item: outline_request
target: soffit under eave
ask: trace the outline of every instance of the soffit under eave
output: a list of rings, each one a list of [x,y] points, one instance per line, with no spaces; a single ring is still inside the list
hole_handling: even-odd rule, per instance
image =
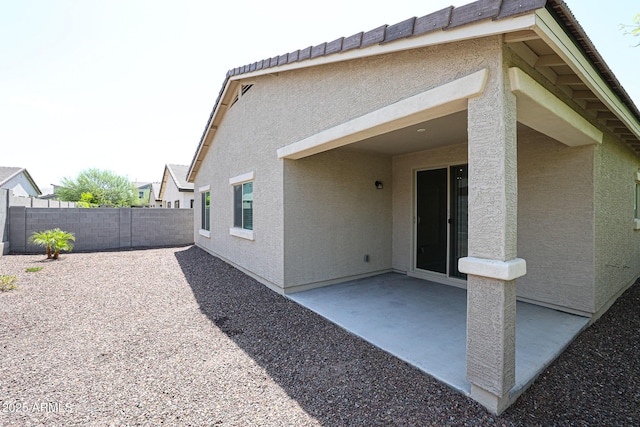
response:
[[[507,71],[511,88],[517,98],[517,117],[519,122],[569,146],[577,146],[603,142],[603,132],[532,78],[519,68],[513,67]]]
[[[531,66],[548,79],[551,84],[563,92],[591,118],[607,129],[640,155],[640,122],[632,110],[620,98],[615,89],[610,86],[609,79],[604,78],[588,56],[576,45],[566,32],[547,10],[536,11],[536,24],[534,31],[537,36],[511,44],[512,49]],[[540,47],[542,44],[551,51],[544,53]]]

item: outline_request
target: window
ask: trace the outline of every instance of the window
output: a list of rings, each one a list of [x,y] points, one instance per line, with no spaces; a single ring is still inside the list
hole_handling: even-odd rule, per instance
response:
[[[233,226],[230,230],[230,234],[239,237],[254,241],[253,226],[253,188],[254,172],[250,172],[230,179],[229,181],[233,188]]]
[[[144,193],[143,191],[139,191],[138,196],[140,199],[144,198]]]
[[[200,193],[201,191],[201,231],[205,231],[207,233],[200,233],[208,237],[209,237],[208,233],[210,230],[210,206],[211,202],[210,191],[210,187],[206,186],[201,188]]]
[[[253,182],[247,182],[245,183],[234,186],[234,227],[235,227],[247,230],[253,230]]]
[[[180,208],[180,201],[178,200],[177,199],[174,203],[174,208]]]
[[[171,208],[171,203],[169,200],[167,203],[167,207],[166,205],[167,208]]]

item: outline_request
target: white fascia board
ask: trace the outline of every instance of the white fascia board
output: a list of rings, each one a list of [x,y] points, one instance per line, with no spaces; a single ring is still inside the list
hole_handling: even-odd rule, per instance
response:
[[[467,108],[467,100],[484,92],[489,72],[487,68],[402,100],[341,124],[325,130],[311,136],[278,149],[277,154],[279,158],[298,159],[353,143],[370,137],[457,112]]]
[[[207,123],[207,127],[201,140],[198,147],[192,162],[189,167],[188,174],[186,178],[187,182],[194,183],[197,174],[196,167],[198,162],[202,162],[205,153],[212,141],[217,129],[216,120],[220,121],[225,112],[228,107],[223,101],[227,98],[233,82],[234,87],[237,83],[231,81],[231,79],[227,79],[218,103],[214,106],[214,110],[211,115],[210,119]]]
[[[451,29],[439,30],[429,33],[383,44],[377,44],[364,48],[360,48],[296,62],[237,75],[230,78],[232,80],[245,79],[267,74],[275,74],[281,72],[350,60],[402,51],[483,37],[532,29],[536,23],[534,12],[524,15],[498,20],[486,20],[473,24],[461,26]]]
[[[199,192],[201,193],[205,192],[210,191],[210,185],[207,185],[199,187]]]
[[[517,106],[517,120],[527,126],[570,146],[588,145],[595,143],[602,143],[603,133],[596,127],[519,68],[514,67],[509,69],[509,78],[512,92],[516,95],[518,101]]]
[[[636,137],[640,138],[640,124],[628,108],[622,104],[606,82],[600,76],[597,70],[574,43],[546,9],[537,9],[536,14],[536,22],[535,31],[567,64],[613,113],[633,132]]]

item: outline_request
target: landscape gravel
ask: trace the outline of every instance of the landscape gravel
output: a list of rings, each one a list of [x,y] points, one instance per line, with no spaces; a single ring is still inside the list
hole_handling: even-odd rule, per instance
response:
[[[640,284],[633,285],[604,316],[582,334],[501,417],[492,415],[475,402],[275,292],[195,246],[115,252],[63,254],[58,261],[46,261],[42,255],[12,255],[0,257],[0,274],[17,275],[18,290],[0,293],[0,426],[48,425],[73,426],[137,425],[252,426],[432,425],[469,426],[640,426]],[[41,271],[27,272],[29,267],[43,267]]]

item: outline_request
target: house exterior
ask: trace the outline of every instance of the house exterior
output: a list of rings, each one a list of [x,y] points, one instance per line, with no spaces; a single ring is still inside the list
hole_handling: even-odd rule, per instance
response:
[[[167,164],[166,163],[158,196],[161,201],[161,207],[170,208],[193,208],[194,202],[194,184],[186,181],[186,175],[189,167],[185,165]]]
[[[591,43],[563,1],[556,0],[482,0],[267,59],[229,71],[186,176],[195,185],[195,244],[232,264],[279,293],[290,293],[349,280],[394,271],[467,289],[467,379],[472,383],[471,396],[497,414],[506,408],[515,379],[515,303],[517,299],[597,319],[640,274],[640,113]]]
[[[162,200],[159,195],[160,194],[160,190],[161,184],[157,182],[153,182],[155,183],[151,183],[150,203],[150,207],[155,208],[161,208],[163,207],[162,202]]]
[[[39,188],[26,169],[19,167],[0,167],[0,188],[11,190],[14,196],[23,197],[37,197],[42,194]]]
[[[138,203],[138,207],[150,207],[152,203],[151,197],[152,189],[152,183],[146,182],[135,182],[134,185],[136,187]]]

